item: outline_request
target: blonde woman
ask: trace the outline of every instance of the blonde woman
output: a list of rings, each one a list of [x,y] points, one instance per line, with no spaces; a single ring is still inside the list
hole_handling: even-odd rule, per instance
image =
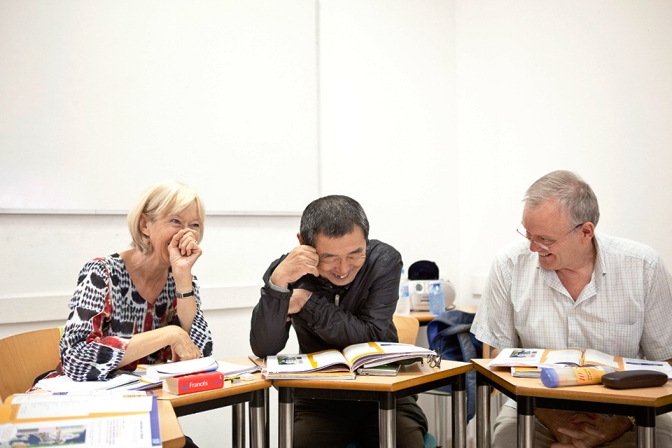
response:
[[[69,304],[70,313],[60,344],[62,373],[77,381],[102,380],[119,368],[133,370],[138,363],[152,364],[169,361],[186,360],[212,355],[212,337],[201,311],[198,282],[191,269],[202,253],[199,245],[204,233],[205,210],[202,201],[194,190],[180,182],[170,181],[153,185],[143,193],[129,213],[127,220],[132,239],[131,249],[88,262],[80,272],[77,287]]]

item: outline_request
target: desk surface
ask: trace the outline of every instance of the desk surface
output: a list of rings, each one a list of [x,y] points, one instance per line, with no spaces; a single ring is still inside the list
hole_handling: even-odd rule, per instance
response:
[[[185,439],[178,421],[170,402],[166,401],[158,401],[158,406],[161,438],[163,448],[182,448],[185,443]]]
[[[465,373],[472,370],[473,366],[469,363],[443,360],[440,368],[431,368],[425,364],[415,363],[408,366],[402,366],[397,376],[392,377],[380,376],[369,376],[357,375],[355,380],[327,380],[311,379],[289,380],[273,380],[273,387],[285,387],[298,388],[371,391],[380,392],[395,392],[434,381]]]
[[[254,381],[242,381],[234,385],[229,381],[225,381],[224,388],[179,395],[171,394],[160,389],[153,390],[159,401],[169,401],[173,407],[177,407],[205,402],[221,398],[229,397],[259,390],[267,389],[271,387],[271,382],[262,378],[260,373],[254,373]],[[223,361],[236,364],[253,366],[254,364],[249,358],[234,358],[232,359],[224,359]]]
[[[253,381],[241,381],[235,384],[225,380],[224,388],[179,395],[170,394],[160,389],[154,391],[159,403],[167,405],[174,412],[173,416],[182,416],[232,405],[239,406],[249,403],[250,426],[250,446],[254,448],[266,446],[268,438],[268,426],[264,424],[265,405],[264,400],[264,391],[271,387],[271,382],[262,378],[260,373],[255,373]],[[243,418],[233,418],[233,446],[244,446],[245,419],[243,413]],[[223,359],[228,363],[250,366],[256,365],[250,359],[246,358]],[[184,445],[167,445],[163,444],[170,448]]]
[[[476,371],[504,388],[508,391],[517,396],[539,397],[592,402],[652,407],[661,407],[672,403],[672,385],[668,384],[660,387],[629,389],[621,390],[608,388],[600,384],[592,385],[550,388],[545,387],[538,378],[523,378],[511,377],[510,368],[500,368],[490,369],[486,366],[491,359],[472,359]]]

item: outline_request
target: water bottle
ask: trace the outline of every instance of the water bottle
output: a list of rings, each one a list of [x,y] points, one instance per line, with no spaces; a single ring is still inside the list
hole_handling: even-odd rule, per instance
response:
[[[409,285],[405,275],[405,272],[402,268],[399,290],[399,296],[396,309],[394,314],[403,315],[410,315],[410,302]]]
[[[438,315],[445,310],[445,298],[444,293],[441,287],[440,283],[433,283],[429,293],[430,313],[434,315]]]
[[[597,384],[601,383],[604,374],[616,371],[611,366],[597,366],[595,367],[555,368],[542,368],[540,376],[543,385],[550,388],[566,386]]]

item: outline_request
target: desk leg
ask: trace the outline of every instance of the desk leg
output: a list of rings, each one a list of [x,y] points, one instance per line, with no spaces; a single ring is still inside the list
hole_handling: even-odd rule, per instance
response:
[[[477,433],[477,448],[491,448],[491,412],[490,408],[492,387],[483,381],[481,376],[477,373],[477,390],[476,419]]]
[[[654,408],[645,408],[644,412],[636,416],[637,430],[637,448],[656,448],[655,429],[656,417]]]
[[[270,448],[270,389],[264,389],[265,413],[265,427],[264,431],[265,435],[264,442],[264,448]]]
[[[535,421],[534,420],[534,405],[532,397],[519,396],[517,400],[518,424],[518,448],[533,448],[534,444]]]
[[[644,427],[638,425],[637,430],[637,448],[655,448],[655,427]]]
[[[238,403],[232,406],[232,419],[233,423],[232,442],[232,446],[235,448],[245,448],[245,403]]]
[[[380,448],[396,448],[396,398],[391,394],[385,394],[383,399],[379,403],[379,430]]]
[[[293,400],[293,388],[282,387],[278,388],[279,400],[279,422],[278,426],[279,438],[279,448],[292,448],[293,444],[294,403]]]
[[[264,448],[266,439],[265,436],[265,390],[259,390],[252,392],[252,399],[250,402],[250,448]]]
[[[466,374],[461,374],[456,377],[456,381],[452,388],[452,428],[453,448],[466,448],[467,405],[466,402]]]

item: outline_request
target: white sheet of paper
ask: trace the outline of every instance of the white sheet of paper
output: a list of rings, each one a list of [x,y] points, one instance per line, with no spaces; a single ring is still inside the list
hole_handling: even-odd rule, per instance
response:
[[[19,410],[17,414],[17,419],[65,417],[79,417],[99,413],[107,413],[150,412],[152,404],[152,397],[145,394],[141,395],[103,394],[94,393],[87,395],[67,395],[27,394],[17,395],[12,399],[12,404],[20,404]]]
[[[37,387],[52,392],[85,392],[99,390],[107,390],[126,385],[139,381],[136,376],[129,374],[122,374],[105,381],[91,381],[77,382],[66,376],[61,376],[41,380],[37,383]]]

